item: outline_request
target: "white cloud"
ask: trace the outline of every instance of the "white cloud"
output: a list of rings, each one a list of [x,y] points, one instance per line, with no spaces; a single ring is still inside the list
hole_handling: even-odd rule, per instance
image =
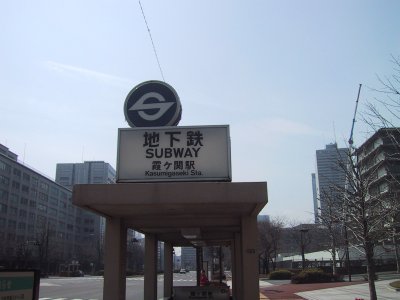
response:
[[[104,73],[91,70],[84,68],[71,65],[64,64],[52,61],[45,61],[45,66],[52,71],[61,73],[70,74],[75,76],[78,75],[89,79],[116,86],[123,87],[130,87],[133,81],[129,79],[116,76]]]

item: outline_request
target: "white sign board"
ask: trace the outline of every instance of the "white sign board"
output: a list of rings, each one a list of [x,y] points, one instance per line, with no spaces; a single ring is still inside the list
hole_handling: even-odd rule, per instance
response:
[[[118,140],[117,182],[144,182],[167,181],[231,181],[231,167],[229,125],[221,126],[206,126],[158,127],[119,129]]]

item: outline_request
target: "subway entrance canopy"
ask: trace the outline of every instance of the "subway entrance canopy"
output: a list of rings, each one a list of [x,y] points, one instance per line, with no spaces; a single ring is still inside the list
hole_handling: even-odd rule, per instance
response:
[[[92,211],[105,217],[106,223],[104,270],[104,300],[124,300],[126,285],[125,275],[126,259],[127,229],[131,228],[145,235],[145,255],[144,300],[157,300],[157,241],[164,241],[164,299],[172,299],[173,291],[173,247],[191,246],[197,249],[208,246],[229,246],[231,250],[232,264],[232,300],[259,300],[257,233],[257,215],[267,203],[267,182],[229,182],[230,174],[230,166],[220,174],[214,168],[217,162],[209,163],[221,150],[213,148],[213,131],[191,128],[187,130],[177,127],[159,132],[157,128],[144,128],[144,132],[140,131],[136,144],[129,139],[130,147],[128,152],[136,156],[133,166],[138,165],[142,173],[128,170],[119,176],[124,179],[117,184],[74,185],[73,204]],[[177,167],[180,171],[185,165],[195,172],[176,172],[178,176],[189,176],[166,182],[161,182],[153,179],[146,181],[146,175],[141,179],[141,174],[149,174],[149,168],[158,169],[164,176],[170,168]],[[118,170],[125,162],[123,150],[119,149]],[[151,155],[157,147],[172,150],[160,152],[157,158]],[[135,180],[129,181],[124,174],[133,174]],[[151,105],[152,113],[157,115],[154,100]],[[142,107],[146,105],[145,96],[140,95]],[[189,146],[189,142],[193,150],[186,150],[182,140]],[[174,143],[183,150],[174,151]],[[168,153],[178,153],[180,157],[174,157]],[[164,147],[161,138],[167,139]],[[136,107],[134,102],[126,107]],[[182,153],[187,153],[188,157],[182,157]],[[230,151],[226,152],[230,161]],[[217,160],[225,161],[224,157]],[[198,140],[192,140],[195,135]],[[219,176],[224,179],[218,181]],[[223,162],[224,169],[227,164]]]

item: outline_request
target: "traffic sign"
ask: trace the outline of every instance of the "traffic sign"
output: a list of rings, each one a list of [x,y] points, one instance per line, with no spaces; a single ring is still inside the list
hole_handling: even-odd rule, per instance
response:
[[[175,90],[167,83],[160,81],[153,80],[144,82],[134,87],[127,96],[125,101],[124,108],[125,117],[128,123],[132,127],[150,127],[177,126],[181,118],[182,108],[179,98]]]

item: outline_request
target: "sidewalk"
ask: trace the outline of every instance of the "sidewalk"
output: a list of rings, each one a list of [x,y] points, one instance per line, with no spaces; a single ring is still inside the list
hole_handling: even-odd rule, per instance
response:
[[[331,288],[306,292],[301,292],[297,294],[306,299],[313,300],[344,299],[358,299],[369,300],[369,292],[368,283],[363,283],[354,285]],[[378,299],[383,300],[389,300],[400,299],[400,292],[397,292],[393,289],[389,289],[389,283],[394,280],[384,280],[382,281],[377,281],[375,282],[377,294]]]
[[[368,285],[365,281],[345,282],[320,283],[314,284],[292,284],[288,282],[287,283],[273,284],[269,282],[260,281],[260,299],[268,299],[272,300],[277,299],[298,299],[321,300],[351,300],[358,299],[369,300],[369,294]],[[375,282],[378,298],[384,300],[389,300],[400,299],[400,292],[397,292],[393,289],[389,289],[389,283],[393,281],[393,279],[388,280],[379,280]]]

